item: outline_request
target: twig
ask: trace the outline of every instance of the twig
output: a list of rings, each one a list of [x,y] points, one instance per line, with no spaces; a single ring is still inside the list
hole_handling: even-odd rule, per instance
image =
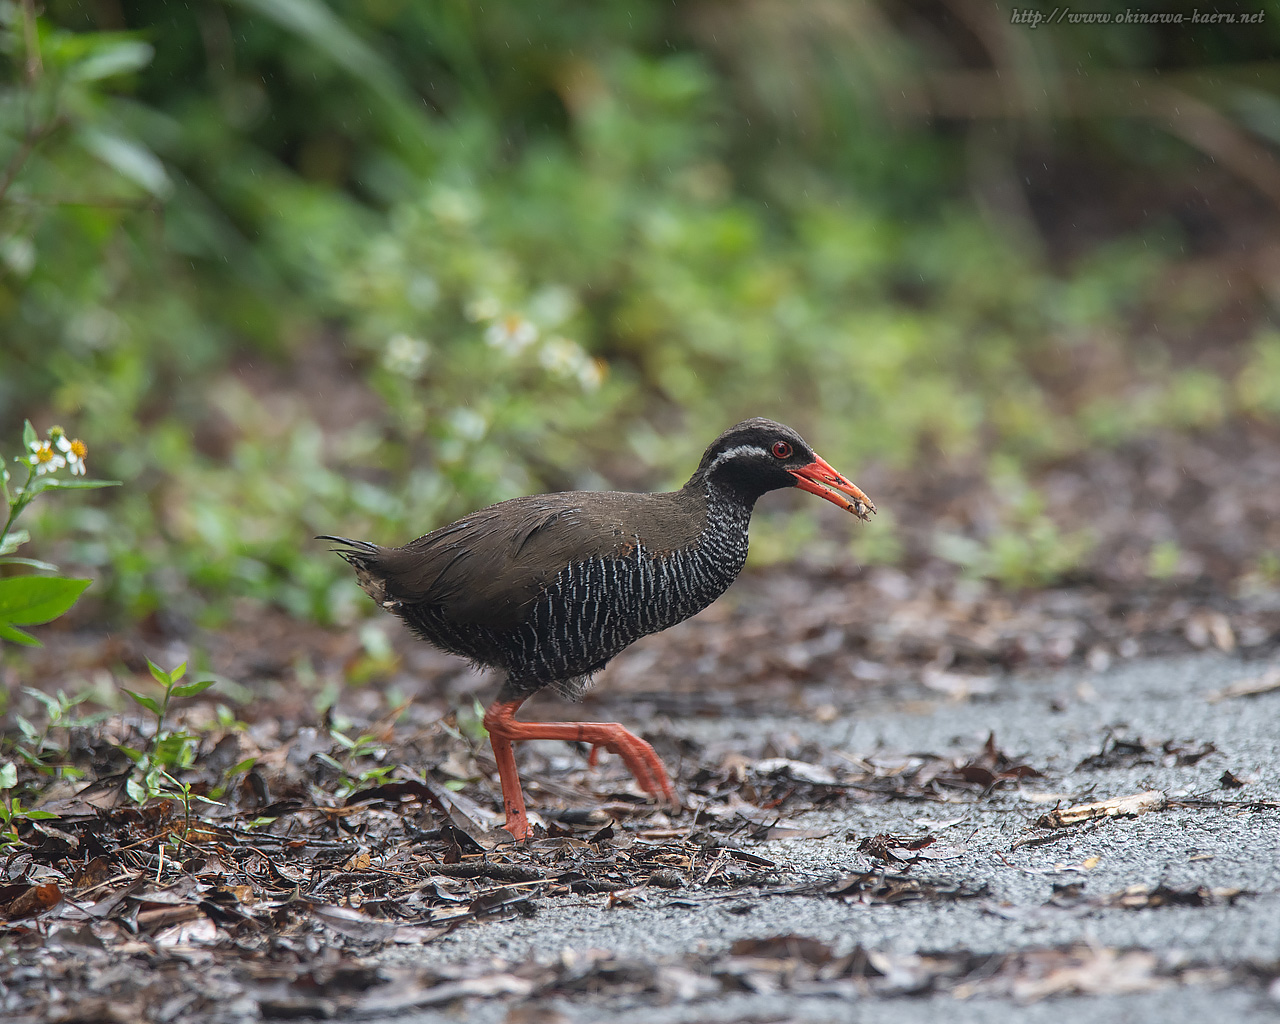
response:
[[[1280,165],[1266,148],[1257,143],[1209,103],[1163,81],[1126,74],[1095,74],[1087,81],[1062,82],[1062,88],[1039,91],[1020,90],[991,73],[974,71],[934,74],[926,80],[927,91],[911,94],[904,106],[898,96],[897,104],[909,114],[978,120],[987,119],[1085,118],[1099,115],[1147,118],[1230,170],[1280,207]]]
[[[34,0],[22,0],[26,57],[26,73],[29,84],[33,84],[41,76],[43,71],[42,60],[40,52]]]

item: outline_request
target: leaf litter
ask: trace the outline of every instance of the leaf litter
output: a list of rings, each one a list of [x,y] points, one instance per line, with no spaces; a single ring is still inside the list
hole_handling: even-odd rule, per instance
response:
[[[1061,992],[1175,984],[1181,973],[1138,951],[1049,950],[993,958],[957,953],[903,957],[858,949],[839,955],[816,940],[793,936],[738,945],[723,954],[640,962],[603,956],[572,963],[481,963],[407,970],[384,967],[371,958],[389,947],[429,945],[458,928],[515,916],[532,917],[551,900],[590,900],[620,911],[643,902],[675,906],[805,895],[864,906],[991,900],[987,886],[935,873],[957,852],[931,832],[844,837],[869,867],[836,877],[813,878],[762,854],[761,841],[831,833],[794,826],[797,814],[856,803],[974,804],[1043,774],[1041,770],[1003,752],[993,734],[973,753],[852,756],[775,736],[753,757],[683,742],[689,807],[677,817],[643,803],[628,782],[585,769],[583,757],[529,756],[526,778],[546,818],[535,839],[519,847],[498,825],[499,798],[486,748],[462,740],[451,718],[425,727],[394,726],[368,755],[343,759],[343,745],[309,723],[284,732],[298,709],[258,707],[269,727],[194,728],[199,753],[181,780],[210,801],[191,814],[177,798],[133,804],[116,775],[72,786],[22,768],[23,781],[58,818],[25,823],[0,885],[0,941],[7,952],[0,1008],[14,1021],[240,1019],[364,1016],[494,997],[524,1005],[555,994],[655,993],[664,999],[698,1000],[736,991],[1001,994],[1028,1001]],[[1235,896],[1157,891],[1088,906],[1206,905]],[[1113,800],[1056,811],[1063,827],[1105,815],[1157,809],[1144,793],[1141,809]],[[400,768],[360,784],[368,764],[412,761],[432,766],[417,775]],[[102,723],[112,741],[140,743],[128,721]],[[91,772],[104,737],[71,745]]]

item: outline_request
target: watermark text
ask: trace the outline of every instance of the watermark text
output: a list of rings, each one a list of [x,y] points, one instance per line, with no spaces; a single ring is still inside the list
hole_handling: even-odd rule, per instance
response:
[[[1122,11],[1080,11],[1067,6],[1060,6],[1048,11],[1026,8],[1012,8],[1010,23],[1035,29],[1045,25],[1121,25],[1126,24],[1149,25],[1205,25],[1218,24],[1259,25],[1264,22],[1266,11],[1242,12],[1224,12],[1215,10],[1167,11],[1141,11],[1130,9]]]

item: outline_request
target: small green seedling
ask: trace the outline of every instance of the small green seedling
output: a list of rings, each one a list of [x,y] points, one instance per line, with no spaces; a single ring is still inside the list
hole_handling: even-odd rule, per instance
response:
[[[0,767],[0,853],[10,853],[24,845],[17,832],[17,826],[19,822],[54,819],[58,816],[50,812],[28,809],[23,806],[20,799],[11,794],[17,783],[17,768],[15,763],[9,762]]]
[[[126,790],[135,802],[142,804],[164,792],[163,781],[167,780],[177,788],[185,806],[189,804],[189,793],[183,794],[182,787],[169,772],[189,768],[193,761],[196,738],[183,732],[169,733],[164,723],[172,701],[196,696],[214,685],[214,680],[205,680],[179,685],[186,671],[185,661],[169,672],[147,660],[152,675],[164,690],[161,700],[125,688],[125,692],[138,704],[156,715],[156,726],[150,747],[145,752],[126,747],[119,748],[137,765],[139,775],[128,779]]]

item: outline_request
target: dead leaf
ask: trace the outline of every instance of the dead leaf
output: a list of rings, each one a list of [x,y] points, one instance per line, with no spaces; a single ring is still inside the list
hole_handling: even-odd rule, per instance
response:
[[[831,961],[833,953],[831,947],[816,939],[794,934],[785,934],[756,939],[748,938],[735,941],[729,949],[734,957],[747,957],[772,960],[799,960],[820,966]]]
[[[1204,742],[1194,746],[1192,741],[1175,741],[1171,740],[1165,742],[1161,748],[1166,756],[1164,760],[1167,765],[1171,762],[1171,766],[1187,766],[1194,765],[1210,754],[1218,752],[1216,746],[1210,742]]]
[[[1155,954],[1145,951],[1130,950],[1121,952],[1109,949],[1079,949],[1040,956],[1040,964],[1029,963],[1023,968],[1026,975],[1013,981],[1010,992],[1021,1002],[1034,1002],[1051,996],[1075,994],[1110,996],[1147,992],[1167,986],[1170,981],[1157,975],[1158,959]]]
[[[4,916],[10,920],[16,920],[44,913],[59,904],[63,898],[61,890],[55,882],[32,885],[20,883],[15,886],[3,887],[7,890],[16,888],[20,890],[9,898],[3,909]]]
[[[1205,697],[1211,703],[1215,703],[1225,699],[1240,697],[1252,697],[1272,692],[1280,688],[1280,668],[1273,668],[1261,675],[1237,681],[1221,690],[1212,692]]]
[[[751,767],[760,775],[777,775],[797,781],[818,785],[837,785],[837,779],[833,771],[822,766],[784,758],[769,758],[757,762]]]
[[[1068,827],[1086,821],[1103,818],[1137,816],[1150,811],[1161,810],[1167,806],[1167,797],[1162,791],[1152,790],[1139,793],[1052,811],[1040,817],[1036,823],[1039,827],[1052,829]]]
[[[916,854],[936,842],[936,837],[931,835],[915,837],[885,834],[864,838],[859,844],[858,850],[886,863],[913,864],[920,858]]]

